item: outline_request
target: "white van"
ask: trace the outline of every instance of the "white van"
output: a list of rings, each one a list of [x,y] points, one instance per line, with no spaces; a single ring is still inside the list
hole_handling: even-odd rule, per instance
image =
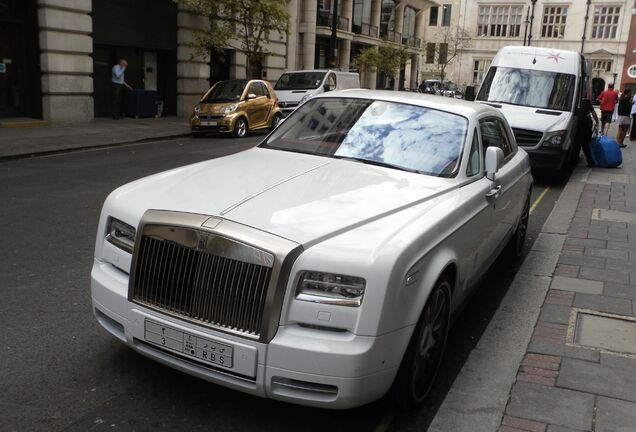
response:
[[[360,88],[360,79],[358,73],[337,71],[335,70],[305,70],[303,71],[289,71],[280,76],[274,87],[274,89],[279,100],[279,106],[283,112],[283,116],[287,116],[290,113],[298,106],[314,95],[333,90],[340,90],[354,88]]]
[[[563,168],[577,159],[580,151],[580,143],[575,143],[578,109],[582,98],[588,97],[588,80],[587,63],[579,52],[535,47],[509,46],[501,49],[493,60],[477,96],[477,101],[500,109],[513,129],[518,145],[528,152],[532,167],[536,170],[546,172],[561,173]]]

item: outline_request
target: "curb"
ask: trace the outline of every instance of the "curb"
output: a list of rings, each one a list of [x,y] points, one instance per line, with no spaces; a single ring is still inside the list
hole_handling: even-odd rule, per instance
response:
[[[139,144],[165,140],[171,140],[190,136],[190,132],[186,133],[144,138],[140,139],[95,145],[90,145],[49,150],[22,153],[10,155],[0,155],[0,162],[46,156],[70,153],[94,149],[103,149],[111,147],[117,147],[126,145]]]
[[[565,233],[561,232],[564,225],[569,225],[576,209],[571,202],[578,201],[590,169],[576,169],[561,194],[515,277],[491,321],[464,365],[431,423],[429,432],[465,431],[476,432],[492,432],[499,429],[516,375],[529,343],[551,281],[565,238]]]

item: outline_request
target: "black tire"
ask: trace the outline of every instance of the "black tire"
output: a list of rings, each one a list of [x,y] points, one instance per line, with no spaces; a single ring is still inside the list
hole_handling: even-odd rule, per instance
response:
[[[527,233],[529,218],[530,196],[529,194],[526,201],[516,229],[505,248],[504,253],[507,259],[511,261],[516,261],[520,259],[523,252],[523,249]]]
[[[272,122],[270,127],[269,130],[271,131],[275,129],[278,125],[282,119],[282,115],[280,113],[276,113],[272,118]]]
[[[236,121],[233,132],[234,137],[239,138],[240,138],[244,137],[247,133],[248,129],[248,125],[247,120],[243,117],[239,117]]]
[[[443,356],[447,338],[450,319],[451,285],[449,278],[443,275],[436,283],[429,296],[410,341],[393,384],[390,391],[391,400],[399,409],[409,409],[413,408],[425,400],[434,384]]]

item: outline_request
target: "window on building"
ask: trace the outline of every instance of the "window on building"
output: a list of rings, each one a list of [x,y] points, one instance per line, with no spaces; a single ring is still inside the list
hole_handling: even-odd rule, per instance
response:
[[[444,4],[442,10],[443,11],[442,18],[442,24],[440,25],[447,27],[451,25],[451,15],[452,5],[450,4]]]
[[[434,6],[436,7],[430,7],[429,24],[429,26],[437,26],[438,20],[439,6]]]
[[[389,40],[392,36],[387,33],[394,31],[395,15],[395,4],[393,0],[382,0],[381,7],[380,32],[380,36],[389,36]]]
[[[630,78],[636,78],[636,65],[632,65],[628,68],[627,73]]]
[[[591,39],[615,39],[617,35],[618,23],[619,23],[621,6],[595,6],[594,12]]]
[[[473,63],[474,63],[473,72],[473,85],[480,85],[491,63],[492,59],[475,59]]]
[[[371,20],[371,1],[367,0],[354,0],[353,4],[352,25],[352,31],[355,33],[361,33],[363,25],[365,25],[365,30],[368,30]],[[368,34],[368,31],[364,32],[364,34]],[[376,34],[372,36],[377,36],[377,32]]]
[[[439,46],[438,63],[443,64],[447,63],[448,53],[448,43],[440,43]]]
[[[523,19],[523,6],[488,5],[490,6],[479,6],[478,21],[478,36],[497,37],[519,37],[521,26]]]
[[[556,7],[550,6],[544,8],[541,36],[545,38],[563,38],[564,36],[568,7],[560,6]]]
[[[601,73],[602,72],[610,72],[612,68],[612,60],[593,60],[592,65],[592,71]]]
[[[413,8],[409,7],[405,7],[404,10],[403,24],[403,28],[402,33],[403,43],[408,43],[408,38],[414,38],[415,34],[415,17],[417,12]]]
[[[426,46],[426,64],[433,64],[435,61],[435,43],[427,43]]]

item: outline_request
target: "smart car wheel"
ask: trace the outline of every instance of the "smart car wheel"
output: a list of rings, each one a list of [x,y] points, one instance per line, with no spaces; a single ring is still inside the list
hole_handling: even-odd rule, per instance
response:
[[[430,294],[408,346],[392,388],[391,395],[394,403],[399,407],[405,409],[411,408],[422,402],[428,395],[432,387],[441,363],[446,342],[449,324],[450,310],[450,298],[451,286],[448,277],[442,277],[436,284]]]
[[[237,120],[235,124],[233,133],[235,137],[243,137],[246,135],[248,127],[247,123],[245,119],[245,118],[242,117],[238,119]]]
[[[270,130],[272,130],[276,128],[281,121],[282,120],[282,116],[278,113],[273,116],[271,125]]]

